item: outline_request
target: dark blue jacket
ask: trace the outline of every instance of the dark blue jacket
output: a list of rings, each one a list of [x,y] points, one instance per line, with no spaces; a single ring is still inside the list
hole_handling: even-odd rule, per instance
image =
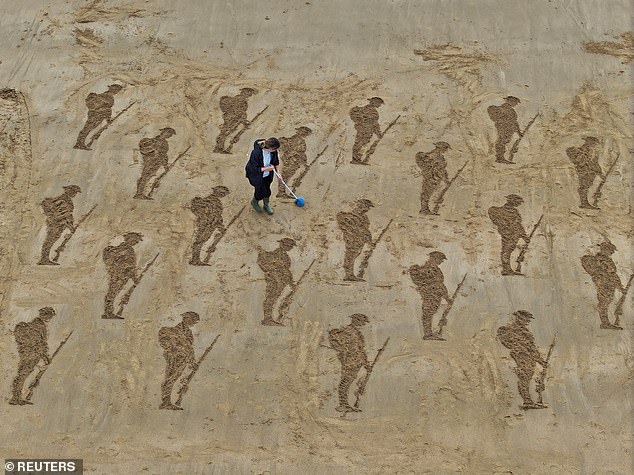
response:
[[[250,157],[245,167],[245,174],[252,186],[261,183],[263,173],[261,169],[264,165],[263,152],[262,147],[264,143],[264,139],[259,139],[254,142],[253,149],[250,155]],[[271,153],[271,161],[270,165],[275,166],[279,166],[279,161],[278,152],[276,151]]]

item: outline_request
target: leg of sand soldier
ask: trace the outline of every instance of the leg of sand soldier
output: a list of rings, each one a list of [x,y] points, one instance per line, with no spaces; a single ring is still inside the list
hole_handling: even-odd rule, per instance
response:
[[[141,175],[137,181],[137,186],[136,193],[134,196],[135,199],[153,199],[146,195],[146,189],[147,185],[151,179],[153,177],[160,167],[154,164],[148,164],[144,163],[143,166]]]
[[[89,110],[86,122],[79,134],[74,148],[78,149],[82,149],[89,150],[85,142],[87,137],[91,131],[95,129],[106,119],[103,114],[95,112]]]
[[[104,301],[105,306],[104,314],[101,318],[117,318],[114,312],[114,302],[116,298],[119,293],[124,287],[129,279],[130,278],[124,278],[117,275],[111,277],[109,282],[108,289]]]
[[[265,296],[263,304],[264,319],[260,322],[264,325],[274,325],[281,326],[281,323],[273,319],[273,310],[277,301],[282,293],[285,286],[285,284],[281,282],[274,276],[268,275],[265,276],[266,284]]]
[[[357,163],[363,163],[362,149],[371,141],[372,134],[367,132],[364,128],[356,128],[356,135],[352,153],[352,162]]]
[[[531,361],[516,362],[520,364],[516,367],[516,373],[518,377],[518,391],[523,400],[523,408],[527,409],[530,408],[541,407],[533,402],[530,392],[530,383],[532,380],[535,370],[535,363]]]
[[[355,362],[351,364],[344,364],[342,363],[341,378],[338,388],[339,402],[339,406],[335,409],[339,412],[360,412],[360,409],[351,407],[348,400],[350,387],[356,378],[362,366]]]
[[[286,183],[290,185],[290,180],[297,171],[299,167],[298,163],[294,160],[290,160],[287,156],[286,159],[283,171]],[[286,196],[286,189],[282,183],[278,181],[278,190],[277,197],[282,198]],[[298,183],[294,183],[293,186],[297,189]]]
[[[200,266],[209,265],[200,260],[200,255],[203,246],[206,241],[207,242],[212,235],[214,231],[215,227],[202,223],[197,225],[194,236],[192,247],[192,251],[191,260],[188,262],[192,265]]]
[[[422,321],[424,334],[423,337],[424,340],[438,340],[443,341],[446,339],[433,333],[433,317],[441,304],[441,299],[435,296],[423,296],[422,303]]]
[[[510,262],[510,258],[512,253],[515,249],[517,247],[518,239],[514,237],[504,236],[502,236],[501,255],[502,275],[521,275],[521,273],[514,271],[511,266]]]
[[[40,358],[31,356],[32,355],[23,353],[19,355],[20,357],[17,373],[12,385],[12,397],[9,403],[13,405],[17,405],[32,404],[32,403],[23,399],[22,394],[24,384],[27,378],[35,368]]]
[[[65,228],[65,225],[61,225],[56,223],[57,224],[48,224],[46,237],[41,250],[41,258],[37,265],[59,265],[59,264],[50,260],[50,252],[52,248],[55,243],[61,236]]]
[[[606,287],[597,287],[597,296],[598,302],[597,309],[599,314],[600,322],[600,329],[622,329],[622,327],[610,323],[609,318],[609,307],[614,297],[615,287],[604,286]]]
[[[307,166],[307,162],[305,158],[303,158],[303,159],[297,162],[297,167],[289,177],[292,177],[296,172],[298,170],[303,166],[305,167]],[[304,179],[300,176],[298,176],[296,180],[293,183],[293,187],[296,189],[300,187],[302,179]]]
[[[354,267],[355,261],[362,251],[363,245],[360,246],[359,244],[353,241],[353,242],[345,242],[344,263],[343,265],[345,274],[344,281],[364,281],[364,279],[357,277],[354,272]]]
[[[588,193],[591,186],[594,180],[594,175],[579,174],[579,185],[578,190],[580,201],[580,208],[593,209],[598,209],[590,204],[588,200]]]
[[[158,409],[165,409],[180,410],[180,407],[173,404],[172,405],[171,398],[173,387],[184,371],[187,365],[184,358],[180,355],[176,354],[168,354],[165,352],[164,354],[166,361],[165,379],[161,386],[162,401]]]
[[[507,163],[509,162],[505,157],[506,147],[510,142],[513,134],[508,134],[508,132],[502,131],[498,128],[497,134],[498,134],[497,140],[495,146],[496,158],[496,162]]]
[[[432,214],[432,213],[429,207],[429,201],[431,197],[438,185],[438,181],[432,180],[424,180],[422,185],[421,194],[421,208],[420,213],[427,214]]]

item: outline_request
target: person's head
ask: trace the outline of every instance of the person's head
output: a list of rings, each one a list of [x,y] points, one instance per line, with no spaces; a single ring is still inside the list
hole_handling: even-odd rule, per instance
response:
[[[437,141],[439,142],[435,142],[434,144],[436,148],[442,151],[447,151],[445,150],[451,149],[451,147],[447,142],[441,141]]]
[[[598,138],[594,136],[584,136],[583,139],[585,144],[589,145],[594,146],[598,145],[600,142]]]
[[[272,152],[279,150],[280,144],[279,140],[275,137],[272,137],[265,140],[264,143],[263,149]]]
[[[81,188],[77,185],[66,185],[68,186],[63,186],[65,193],[71,197],[75,196],[76,195],[81,192]]]
[[[378,107],[377,108],[384,104],[384,101],[380,98],[375,96],[369,99],[369,104],[374,107]]]
[[[108,92],[113,93],[111,94],[116,94],[122,90],[123,88],[123,86],[119,84],[112,84],[108,86]]]
[[[55,310],[51,307],[44,307],[39,309],[39,318],[40,318],[45,321],[50,321],[56,314]]]
[[[529,323],[534,318],[532,313],[531,313],[526,310],[518,310],[513,313],[515,317],[516,322],[521,323],[519,324],[525,325]]]
[[[370,208],[374,207],[374,205],[370,200],[366,199],[360,199],[355,202],[356,206],[360,211],[365,212],[369,211]]]
[[[247,87],[248,88],[242,88],[240,91],[240,95],[247,97],[250,97],[258,93],[256,89]]]
[[[176,131],[173,128],[169,127],[165,127],[160,129],[159,128],[161,137],[165,138],[166,139],[171,137],[174,135],[176,135]]]
[[[357,313],[350,315],[350,316],[352,323],[352,325],[359,327],[369,323],[369,318],[364,314],[358,313]]]
[[[131,245],[135,245],[143,240],[143,237],[141,233],[135,232],[128,232],[123,235],[124,241],[125,242]]]
[[[616,250],[616,246],[610,242],[608,241],[604,241],[599,244],[599,248],[601,253],[609,255],[613,254]]]
[[[514,194],[510,194],[505,197],[507,201],[506,205],[507,204],[511,206],[516,207],[522,204],[525,201],[518,195]]]
[[[515,106],[519,104],[520,104],[521,100],[514,96],[506,96],[504,99],[506,103],[514,107]]]
[[[443,261],[447,259],[446,255],[443,253],[439,251],[432,251],[429,255],[429,260],[437,264],[441,264]]]
[[[312,132],[312,128],[311,130],[309,127],[304,126],[300,126],[295,129],[299,136],[305,137],[309,136]]]
[[[296,241],[290,238],[283,238],[278,241],[280,244],[280,246],[283,250],[288,251],[295,247],[296,243]]]
[[[230,192],[228,188],[222,185],[218,185],[220,186],[215,186],[212,190],[212,195],[221,198],[227,196]]]
[[[190,327],[199,322],[200,318],[198,313],[191,311],[189,311],[182,314],[182,323],[188,327]]]

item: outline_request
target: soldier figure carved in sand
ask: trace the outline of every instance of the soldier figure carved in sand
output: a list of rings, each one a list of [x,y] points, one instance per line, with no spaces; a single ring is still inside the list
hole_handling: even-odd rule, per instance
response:
[[[508,96],[504,98],[505,102],[499,106],[492,105],[487,108],[488,115],[494,123],[497,133],[497,140],[495,144],[496,163],[513,163],[505,158],[506,148],[515,133],[521,138],[523,134],[519,126],[517,113],[514,109],[520,102],[519,98],[512,96]]]
[[[247,129],[250,125],[247,115],[248,107],[248,99],[259,92],[252,88],[242,88],[237,96],[222,96],[220,100],[220,107],[223,117],[223,124],[221,125],[219,134],[216,141],[216,145],[214,149],[214,153],[230,153],[226,148],[226,140],[240,128]]]
[[[47,365],[50,363],[50,359],[48,343],[48,324],[56,314],[52,307],[44,307],[39,310],[39,316],[29,322],[20,322],[15,326],[14,334],[18,350],[19,360],[17,374],[13,382],[12,389],[12,397],[9,403],[13,405],[20,405],[33,404],[27,398],[23,398],[23,388],[26,380],[36,367],[41,360]]]
[[[279,139],[280,143],[280,148],[284,149],[284,165],[283,169],[287,184],[295,188],[300,187],[301,177],[297,177],[291,184],[291,180],[300,168],[307,166],[307,158],[306,153],[307,151],[306,138],[313,133],[309,127],[302,126],[295,129],[296,133],[290,137],[282,137]],[[278,190],[277,197],[280,198],[286,197],[286,189],[280,182]]]
[[[501,255],[502,275],[522,275],[521,273],[512,269],[510,262],[511,254],[517,247],[519,239],[523,239],[527,245],[530,240],[522,223],[522,217],[517,209],[524,201],[520,196],[513,194],[506,196],[507,201],[502,207],[491,206],[487,212],[491,220],[496,227],[501,237]]]
[[[223,221],[223,207],[221,199],[227,196],[230,192],[227,187],[221,185],[213,188],[211,193],[205,197],[196,197],[191,200],[190,209],[196,218],[190,263],[191,265],[200,266],[209,265],[202,261],[200,256],[203,246],[212,236],[216,230],[221,233],[225,233],[225,227]]]
[[[190,328],[200,320],[199,314],[190,311],[182,314],[182,321],[173,327],[162,327],[158,332],[159,342],[164,352],[164,357],[166,361],[165,377],[161,387],[161,396],[162,400],[158,409],[183,410],[180,406],[172,403],[172,393],[174,385],[181,377],[188,366],[195,372],[197,368],[197,363],[195,358],[193,334]]]
[[[114,105],[114,96],[123,89],[123,85],[115,84],[109,85],[107,91],[100,93],[90,93],[86,98],[85,102],[88,109],[88,115],[84,126],[78,135],[74,149],[90,150],[89,146],[85,143],[89,134],[102,124],[104,121],[108,123],[112,121],[112,109]]]
[[[102,318],[107,319],[122,319],[122,317],[114,312],[114,303],[116,298],[131,279],[136,285],[139,281],[136,256],[134,246],[141,242],[143,238],[142,234],[135,232],[128,232],[123,235],[124,239],[122,243],[116,246],[107,246],[103,251],[103,260],[105,264],[109,279],[108,288],[105,298],[105,310]]]
[[[54,245],[62,235],[66,229],[71,232],[75,232],[74,216],[73,218],[74,208],[72,199],[79,193],[81,193],[81,188],[76,185],[63,186],[64,191],[60,196],[44,199],[41,204],[42,209],[46,217],[46,226],[47,224],[46,236],[41,251],[41,256],[38,265],[60,265],[49,258],[51,250]]]
[[[284,325],[278,320],[273,320],[273,311],[276,303],[283,293],[287,286],[292,286],[293,282],[293,278],[291,270],[291,260],[288,252],[295,247],[296,241],[290,238],[283,238],[279,240],[280,244],[278,248],[272,251],[268,251],[260,250],[257,259],[257,263],[260,268],[264,272],[266,284],[265,296],[263,305],[264,319],[260,322],[264,325],[277,326]]]
[[[588,202],[588,192],[594,181],[597,176],[604,177],[603,171],[599,163],[599,156],[597,148],[600,142],[598,138],[591,136],[583,137],[584,143],[578,147],[570,147],[566,149],[566,154],[576,169],[578,180],[578,191],[580,202],[579,208],[594,209],[599,209]]]
[[[548,363],[542,356],[537,347],[533,336],[528,327],[530,320],[534,318],[532,314],[525,310],[519,310],[513,313],[515,320],[508,325],[499,327],[497,331],[497,335],[502,345],[510,350],[510,355],[516,363],[515,371],[518,378],[518,391],[523,400],[522,409],[538,409],[547,407],[540,403],[535,403],[532,398],[530,388],[530,384],[533,379],[535,372],[536,365],[539,364],[544,370]]]
[[[411,266],[408,271],[413,282],[416,286],[422,300],[422,321],[424,334],[423,340],[444,340],[446,339],[434,333],[432,327],[432,320],[440,305],[443,298],[450,306],[453,302],[444,283],[444,276],[440,268],[440,264],[447,259],[444,253],[438,251],[434,251],[429,254],[429,259],[423,266],[415,265]]]
[[[371,371],[371,367],[366,353],[364,337],[360,329],[369,322],[369,318],[363,314],[356,313],[350,316],[351,320],[350,324],[337,329],[333,329],[329,331],[329,341],[332,348],[337,352],[337,356],[341,364],[341,378],[338,388],[339,404],[336,410],[343,413],[352,412],[359,412],[362,410],[357,407],[350,405],[348,400],[350,387],[357,377],[361,368]]]
[[[365,106],[356,106],[351,109],[349,113],[355,127],[356,133],[355,141],[353,146],[352,155],[352,163],[366,163],[362,154],[363,149],[368,145],[375,134],[379,139],[383,135],[380,128],[379,121],[379,115],[378,108],[385,103],[380,97],[371,97]]]
[[[168,170],[168,154],[169,148],[168,139],[175,135],[176,131],[170,127],[161,128],[159,135],[154,137],[141,139],[139,143],[139,151],[143,159],[141,175],[137,181],[136,193],[134,199],[143,199],[148,200],[152,199],[146,192],[146,188],[151,179],[156,177],[158,170],[162,168]]]
[[[354,270],[355,261],[362,251],[366,244],[372,245],[372,236],[369,228],[370,224],[367,213],[374,205],[370,200],[364,199],[360,199],[355,202],[355,206],[353,210],[349,212],[339,212],[337,215],[337,222],[342,232],[345,245],[344,263],[343,264],[345,276],[343,280],[350,281],[365,281],[360,277],[356,276]]]
[[[622,294],[625,293],[625,289],[617,273],[616,265],[611,256],[616,251],[616,247],[611,242],[606,241],[599,243],[599,252],[596,254],[590,254],[584,255],[581,259],[582,266],[586,273],[590,275],[596,288],[598,301],[597,308],[600,320],[600,329],[622,330],[621,326],[611,323],[609,319],[609,307],[614,298],[615,290],[619,290]]]
[[[429,206],[429,202],[433,194],[442,182],[449,184],[449,179],[447,171],[447,165],[444,153],[452,147],[446,142],[441,141],[435,143],[435,148],[430,153],[418,152],[416,155],[416,163],[420,169],[422,174],[421,205],[420,213],[425,214],[433,214]]]

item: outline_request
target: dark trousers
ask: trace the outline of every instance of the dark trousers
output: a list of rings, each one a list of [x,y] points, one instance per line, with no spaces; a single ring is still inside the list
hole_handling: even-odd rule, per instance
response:
[[[257,180],[249,181],[254,188],[254,200],[258,201],[262,200],[271,196],[271,184],[273,180],[273,172],[270,172],[268,176]]]

